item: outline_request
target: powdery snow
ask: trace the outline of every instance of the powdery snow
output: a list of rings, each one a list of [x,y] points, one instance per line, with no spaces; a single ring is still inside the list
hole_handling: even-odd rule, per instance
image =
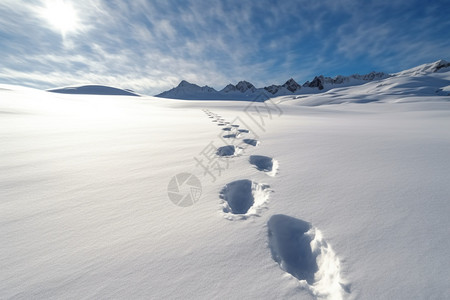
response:
[[[0,85],[0,229],[2,240],[0,251],[0,299],[154,298],[239,299],[245,298],[286,299],[445,299],[450,293],[450,269],[448,236],[450,207],[449,197],[450,103],[447,96],[429,95],[429,87],[447,86],[445,71],[421,78],[393,77],[382,82],[342,89],[298,99],[283,97],[260,103],[236,101],[180,101],[149,97],[56,94],[13,86]],[[179,173],[192,173],[201,181],[201,189],[185,189],[179,193],[192,193],[194,205],[186,207],[174,205],[168,192],[171,180]],[[209,159],[220,160],[223,168],[213,179],[199,166]],[[239,155],[220,156],[213,150],[227,143],[240,148]]]

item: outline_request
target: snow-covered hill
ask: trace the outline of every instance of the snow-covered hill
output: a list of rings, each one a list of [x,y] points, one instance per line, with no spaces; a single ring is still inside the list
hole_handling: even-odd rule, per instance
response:
[[[136,93],[134,91],[121,89],[113,87],[101,85],[83,85],[79,86],[74,86],[50,89],[46,91],[57,93],[70,94],[81,94],[102,95],[112,95],[135,96],[140,96]]]
[[[335,88],[321,94],[289,96],[279,97],[273,100],[278,102],[295,100],[294,102],[300,105],[313,106],[329,104],[354,103],[383,102],[396,103],[400,102],[445,101],[450,101],[450,63],[443,61],[424,65],[394,74],[382,80],[372,81],[362,85]]]
[[[439,60],[433,63],[425,64],[400,72],[393,74],[395,76],[409,76],[426,75],[431,73],[440,72],[445,72],[449,71],[450,66],[450,62],[448,62],[444,60]]]
[[[264,101],[270,98],[274,97],[290,95],[304,95],[321,93],[338,88],[361,85],[368,83],[379,82],[393,77],[404,76],[412,76],[421,75],[426,76],[433,73],[446,72],[449,68],[450,64],[442,59],[436,62],[420,66],[394,74],[389,74],[381,72],[373,72],[363,75],[355,74],[348,76],[339,75],[333,78],[320,75],[315,77],[312,81],[308,81],[301,85],[291,78],[282,85],[272,85],[262,88],[257,88],[252,84],[246,81],[242,81],[235,85],[231,84],[219,91],[207,86],[202,87],[183,81],[177,87],[155,96],[159,97],[177,99],[203,100],[207,99],[212,100],[239,100]],[[447,90],[444,88],[437,93],[446,94]],[[419,84],[425,84],[424,81]]]

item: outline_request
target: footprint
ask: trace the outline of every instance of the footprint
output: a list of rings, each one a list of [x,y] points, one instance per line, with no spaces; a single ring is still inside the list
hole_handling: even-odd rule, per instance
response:
[[[219,156],[224,156],[226,157],[231,156],[235,156],[239,154],[242,150],[242,149],[234,145],[226,145],[228,146],[223,146],[218,148],[216,154]]]
[[[263,207],[269,196],[269,186],[264,184],[260,184],[247,179],[243,179],[232,182],[226,185],[221,191],[220,197],[223,201],[223,211],[230,220],[236,217],[241,218],[245,218],[251,215],[257,215]]]
[[[251,155],[249,159],[250,164],[254,165],[258,170],[263,171],[268,175],[273,177],[274,176],[275,176],[278,170],[278,161],[270,157],[259,155]]]
[[[239,129],[238,131],[242,133],[249,133],[249,130],[245,129]]]
[[[332,299],[342,299],[345,294],[350,292],[350,284],[343,282],[340,275],[340,262],[332,249],[323,238],[321,232],[309,223],[292,217],[279,214],[281,215],[273,215],[268,222],[268,232],[269,246],[273,259],[279,264],[280,268],[300,280],[300,284],[305,287],[315,296],[319,298]]]
[[[224,135],[223,138],[234,138],[232,139],[237,138],[238,138],[242,135],[238,132],[236,132],[236,133]]]
[[[258,140],[254,139],[243,139],[243,142],[249,145],[256,146],[257,146],[261,143]]]

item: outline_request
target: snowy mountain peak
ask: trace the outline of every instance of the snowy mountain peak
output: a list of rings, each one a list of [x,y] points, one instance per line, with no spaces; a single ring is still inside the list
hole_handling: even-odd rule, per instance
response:
[[[435,72],[438,71],[443,68],[449,68],[450,66],[450,62],[448,62],[444,60],[440,60],[436,62],[435,63]]]
[[[315,76],[313,80],[311,82],[307,81],[303,86],[305,87],[318,88],[319,90],[323,90],[324,88],[323,84],[325,83],[325,79],[323,75],[319,75],[321,76]]]
[[[197,86],[196,84],[192,84],[186,81],[187,80],[183,80],[179,83],[178,87],[184,87],[193,86]]]
[[[282,86],[286,88],[288,90],[293,93],[301,89],[301,85],[300,85],[292,78],[289,79],[289,80],[285,82]]]
[[[205,98],[214,98],[212,95],[218,92],[209,86],[205,86],[201,87],[195,84],[190,83],[186,80],[182,80],[177,87],[173,88],[158,95],[155,96],[160,97],[166,98],[183,99],[197,99],[199,95],[205,95]]]
[[[367,81],[371,81],[375,80],[384,79],[390,76],[389,74],[382,72],[377,72],[373,71],[369,73],[364,75],[355,74],[350,76],[351,78],[361,80]]]
[[[227,86],[220,91],[221,92],[227,93],[236,91],[237,89],[235,88],[237,87],[232,84],[228,84]]]
[[[450,63],[444,60],[439,60],[430,64],[426,64],[395,74],[390,74],[373,71],[364,75],[356,74],[346,76],[340,75],[333,77],[326,77],[322,75],[317,76],[311,81],[307,81],[302,85],[298,84],[292,77],[281,85],[269,85],[263,88],[257,88],[248,81],[241,81],[235,85],[229,83],[226,87],[219,91],[207,86],[201,87],[183,80],[177,87],[156,96],[160,97],[182,99],[210,99],[219,100],[221,99],[263,101],[269,98],[277,96],[304,94],[313,94],[327,91],[332,89],[365,84],[369,82],[383,80],[391,77],[400,76],[408,76],[425,75],[437,72],[444,72],[450,69]],[[443,87],[437,92],[447,94],[447,87]]]
[[[450,63],[445,60],[438,60],[438,61],[431,63],[425,64],[409,69],[393,74],[395,76],[413,76],[429,74],[430,73],[441,72],[446,69],[450,68]]]
[[[256,89],[252,83],[245,81],[241,81],[236,85],[236,89],[243,93],[244,93],[248,91],[254,92]]]
[[[276,85],[271,85],[263,88],[268,92],[273,95],[277,94],[280,91],[281,87],[282,86]]]

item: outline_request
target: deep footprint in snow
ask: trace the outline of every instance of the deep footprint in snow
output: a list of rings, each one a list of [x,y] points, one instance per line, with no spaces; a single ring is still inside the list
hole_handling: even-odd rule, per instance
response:
[[[258,214],[260,210],[267,200],[269,196],[269,186],[264,184],[260,184],[247,179],[234,181],[228,184],[221,190],[220,196],[223,201],[223,212],[228,214],[228,216],[233,215],[239,215],[244,218],[247,216]]]
[[[316,259],[312,251],[311,246],[312,237],[306,234],[312,227],[310,223],[284,215],[273,215],[268,222],[268,228],[269,246],[272,254],[272,258],[278,263],[283,270],[289,273],[298,279],[302,280],[306,280],[308,284],[314,284],[314,275],[318,270]]]
[[[270,176],[275,176],[277,172],[278,168],[278,161],[270,157],[259,155],[251,155],[249,159],[250,164],[254,165],[258,170],[263,171]]]
[[[243,139],[243,142],[249,145],[256,146],[257,146],[261,143],[258,140],[254,139]]]
[[[340,276],[340,262],[332,249],[323,238],[321,232],[309,223],[289,216],[281,215],[273,215],[268,222],[268,232],[269,246],[273,259],[279,264],[280,268],[300,280],[300,283],[310,291],[314,295],[320,298],[331,299],[342,299],[345,294],[350,292],[350,284],[344,283]]]
[[[226,157],[230,156],[234,156],[238,155],[241,151],[242,149],[234,145],[226,145],[228,146],[223,146],[218,148],[216,154],[219,156],[226,156]]]
[[[242,135],[238,132],[230,134],[228,134],[223,136],[223,138],[229,138],[233,139],[238,138]]]

